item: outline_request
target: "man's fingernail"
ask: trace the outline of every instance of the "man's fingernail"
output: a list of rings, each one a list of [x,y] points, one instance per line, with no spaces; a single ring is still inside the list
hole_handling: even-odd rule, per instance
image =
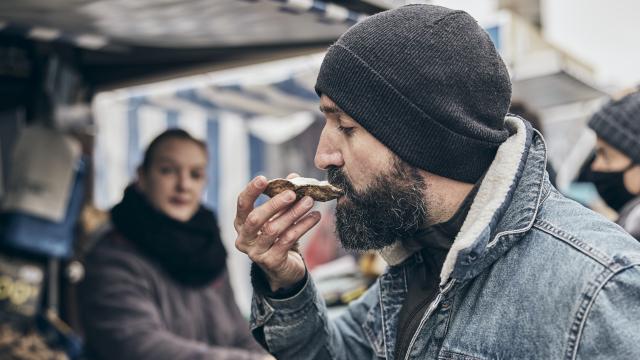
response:
[[[287,190],[285,194],[284,199],[285,201],[290,202],[294,200],[295,200],[296,196],[294,192],[289,190]]]
[[[311,206],[313,205],[313,201],[311,197],[307,196],[305,196],[302,200],[302,204],[305,206]]]
[[[265,185],[266,183],[266,181],[264,177],[262,176],[258,176],[255,180],[255,185],[259,187],[261,187]]]

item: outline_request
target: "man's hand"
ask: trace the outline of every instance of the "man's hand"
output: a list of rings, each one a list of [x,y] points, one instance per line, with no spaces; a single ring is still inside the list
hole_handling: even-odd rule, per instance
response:
[[[306,214],[313,206],[313,201],[310,197],[306,196],[297,202],[295,192],[288,190],[283,192],[270,199],[262,205],[254,209],[254,202],[267,186],[267,181],[265,177],[259,176],[252,180],[238,197],[237,210],[234,226],[238,234],[235,244],[238,250],[243,252],[264,271],[269,281],[272,291],[291,286],[302,279],[305,274],[305,266],[300,254],[292,249],[296,244],[299,238],[319,222],[320,218],[320,213],[316,211]],[[296,174],[290,174],[288,178],[296,177]]]

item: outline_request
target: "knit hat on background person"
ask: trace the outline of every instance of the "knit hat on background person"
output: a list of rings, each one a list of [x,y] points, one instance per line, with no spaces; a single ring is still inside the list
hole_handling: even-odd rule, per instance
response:
[[[593,129],[600,138],[632,159],[634,163],[640,164],[640,91],[635,91],[625,96],[618,100],[612,100],[595,113],[589,121],[588,126]]]
[[[494,159],[497,149],[510,135],[504,126],[504,119],[510,104],[511,84],[508,72],[489,36],[468,13],[437,6],[427,5],[408,5],[374,15],[353,26],[330,47],[322,63],[315,88],[318,94],[324,94],[380,141],[407,163],[435,174],[464,182],[474,183],[481,177]]]

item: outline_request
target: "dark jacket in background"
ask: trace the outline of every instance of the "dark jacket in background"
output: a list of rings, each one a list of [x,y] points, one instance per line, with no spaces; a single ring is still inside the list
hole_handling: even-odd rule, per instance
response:
[[[108,360],[115,359],[122,360],[133,359],[174,360],[187,359],[236,360],[263,359],[266,354],[251,337],[247,322],[240,312],[234,300],[233,292],[226,272],[209,286],[198,288],[186,287],[176,282],[159,267],[143,256],[115,231],[109,231],[89,254],[86,260],[87,275],[80,288],[80,306],[88,353],[91,359]]]

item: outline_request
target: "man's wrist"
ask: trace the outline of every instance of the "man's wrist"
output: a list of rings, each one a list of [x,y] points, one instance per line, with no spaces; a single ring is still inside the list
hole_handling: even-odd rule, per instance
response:
[[[251,282],[256,293],[270,298],[279,299],[283,299],[291,297],[301,291],[307,281],[308,274],[306,268],[304,276],[298,281],[290,286],[283,287],[273,290],[266,274],[256,263],[252,263],[251,268]]]

